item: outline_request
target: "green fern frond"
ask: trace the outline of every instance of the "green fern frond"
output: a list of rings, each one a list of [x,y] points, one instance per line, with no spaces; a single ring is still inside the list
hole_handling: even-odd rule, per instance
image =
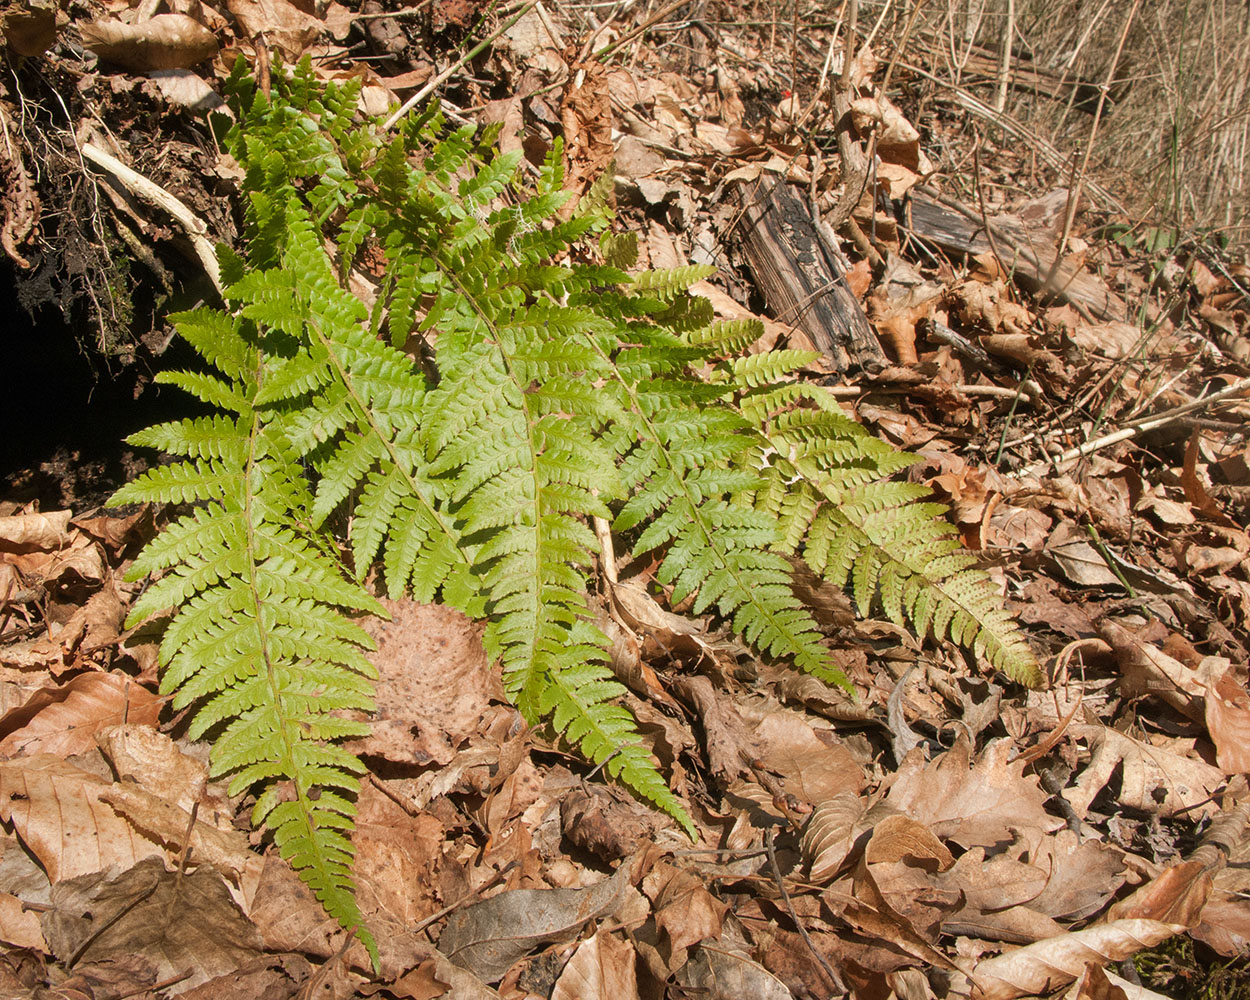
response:
[[[162,691],[174,694],[174,707],[197,706],[189,731],[193,738],[215,732],[211,773],[231,776],[232,795],[258,784],[262,789],[253,821],[268,823],[277,845],[334,917],[357,932],[376,959],[376,947],[355,903],[350,876],[352,802],[336,792],[355,793],[362,765],[331,741],[367,733],[367,725],[331,714],[340,710],[371,711],[374,669],[361,651],[373,647],[366,633],[344,614],[344,609],[384,614],[377,602],[341,577],[293,519],[292,502],[306,496],[303,476],[288,445],[255,408],[248,419],[206,418],[161,426],[135,436],[137,444],[158,445],[175,454],[198,456],[211,439],[214,461],[187,460],[152,470],[119,491],[114,502],[197,502],[204,505],[181,517],[146,547],[131,569],[132,578],[161,574],[130,611],[131,625],[169,606],[176,609],[161,643]],[[255,377],[232,385],[238,397],[258,396],[259,384]],[[280,803],[281,788],[290,787],[293,800]]]
[[[764,332],[758,320],[715,322],[710,302],[687,291],[713,269],[696,265],[635,274],[637,236],[609,233],[613,180],[605,174],[569,213],[560,142],[554,142],[529,192],[517,186],[519,156],[491,152],[492,130],[449,129],[437,107],[403,121],[392,135],[358,113],[359,83],[322,84],[307,60],[291,71],[277,65],[266,96],[238,64],[226,85],[237,120],[225,143],[244,171],[246,248],[219,254],[230,312],[200,309],[173,318],[212,371],[161,374],[219,412],[141,430],[130,441],[175,456],[118,492],[117,501],[187,505],[135,560],[132,573],[154,580],[132,609],[135,618],[173,610],[162,641],[163,685],[179,707],[194,706],[193,733],[214,738],[213,771],[259,793],[252,821],[264,825],[331,914],[374,949],[352,895],[350,834],[360,763],[336,744],[367,729],[344,715],[371,707],[369,641],[354,616],[382,611],[360,584],[379,563],[387,592],[446,602],[486,621],[485,646],[501,663],[505,690],[530,723],[544,726],[694,833],[690,818],[642,743],[607,664],[608,640],[595,625],[589,596],[598,541],[588,521],[602,518],[659,561],[657,580],[699,614],[714,611],[760,652],[849,688],[791,583],[795,555],[827,580],[850,588],[858,607],[962,643],[1017,679],[1037,676],[1031,652],[988,581],[921,488],[889,479],[914,461],[847,419],[827,392],[795,376],[815,355],[798,350],[748,353]],[[368,305],[348,288],[354,261],[366,253],[380,279]],[[328,529],[345,527],[351,559],[343,559]]]
[[[890,620],[965,645],[1016,681],[1035,685],[1041,678],[1036,659],[989,577],[960,544],[941,504],[920,503],[931,491],[916,484],[884,480],[887,476],[915,460],[873,438],[852,422],[827,410],[794,410],[779,413],[752,404],[774,460],[763,468],[772,488],[754,492],[751,501],[774,511],[782,526],[784,552],[800,552],[811,569],[839,588],[850,582],[859,613],[867,615],[877,599]],[[781,493],[787,498],[779,505],[775,498]]]

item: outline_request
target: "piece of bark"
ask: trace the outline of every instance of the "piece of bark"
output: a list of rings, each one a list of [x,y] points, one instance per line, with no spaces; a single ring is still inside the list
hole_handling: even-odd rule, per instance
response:
[[[745,257],[773,317],[801,328],[839,374],[858,369],[876,372],[886,366],[887,359],[860,303],[846,282],[838,257],[829,250],[808,205],[781,179],[771,178],[739,190],[744,202],[740,229]]]
[[[1027,290],[1038,293],[1053,266],[1055,237],[1044,227],[1028,227],[1021,220],[1008,218],[990,219],[995,242],[992,246],[984,225],[972,210],[950,208],[922,191],[912,190],[908,204],[909,226],[913,235],[951,251],[970,254],[989,253],[996,249],[1004,268]],[[1044,293],[1083,308],[1098,320],[1123,320],[1127,313],[1127,305],[1095,275],[1060,264]]]

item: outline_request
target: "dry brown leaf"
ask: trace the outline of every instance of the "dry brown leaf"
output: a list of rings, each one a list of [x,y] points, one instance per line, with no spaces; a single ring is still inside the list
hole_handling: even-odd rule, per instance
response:
[[[498,982],[516,961],[540,944],[574,938],[586,921],[611,915],[624,900],[631,866],[625,865],[611,877],[587,889],[513,890],[464,907],[451,915],[438,943],[439,951],[486,982]]]
[[[707,1000],[792,1000],[791,992],[784,983],[744,952],[710,944],[702,944],[693,949],[687,962],[677,973],[678,983],[696,995]]]
[[[858,791],[864,787],[865,779],[860,764],[832,730],[822,728],[819,732],[803,714],[778,707],[771,701],[762,706],[762,715],[754,727],[752,738],[758,748],[757,756],[768,771],[777,774],[783,789],[800,801],[813,807],[832,798],[843,790]],[[742,710],[749,717],[751,705]]]
[[[1100,910],[1125,882],[1129,876],[1124,853],[1117,848],[1094,840],[1083,839],[1075,832],[1065,827],[1052,836],[1044,838],[1030,850],[1032,864],[1047,874],[1046,887],[1028,903],[1029,907],[1050,917],[1066,920],[1076,920],[1089,917]]]
[[[196,20],[186,15],[166,13],[157,15],[136,25],[114,20],[103,20],[81,25],[84,46],[103,61],[134,71],[143,72],[166,69],[189,68],[215,56],[219,48],[216,36]]]
[[[589,784],[569,789],[560,800],[561,829],[570,843],[609,862],[624,858],[643,845],[655,842],[659,819],[654,811],[633,800],[616,801],[609,790],[601,786]]]
[[[1118,901],[1108,911],[1104,919],[1108,922],[1124,919],[1147,919],[1191,928],[1197,921],[1212,891],[1212,875],[1201,862],[1187,861],[1171,866],[1149,882],[1135,890],[1128,898]]]
[[[187,831],[190,826],[193,857],[206,860],[237,883],[248,882],[247,889],[252,889],[259,877],[262,862],[258,855],[251,851],[246,834],[236,830],[224,830],[197,819],[191,827],[191,814],[168,801],[128,782],[119,782],[102,789],[99,797],[147,835],[154,837],[166,845],[171,858],[176,858],[184,848]]]
[[[1207,728],[1216,748],[1217,762],[1228,773],[1250,773],[1250,698],[1244,686],[1235,681],[1229,672],[1224,672],[1213,686],[1207,686],[1205,701],[1205,716]]]
[[[362,784],[357,806],[356,829],[352,838],[357,855],[353,873],[358,885],[362,910],[367,918],[381,910],[401,925],[411,925],[427,917],[443,906],[439,891],[443,856],[444,826],[435,816],[425,813],[410,815],[371,780]]]
[[[354,938],[343,955],[344,934],[337,920],[329,916],[308,887],[288,864],[273,851],[265,856],[259,884],[249,907],[248,916],[263,938],[267,952],[292,952],[319,959],[340,958],[349,966],[362,970],[370,968],[372,963],[363,945]],[[368,920],[378,942],[383,979],[393,979],[437,954],[422,934],[421,940],[411,932],[411,925],[398,924],[380,911]]]
[[[1078,816],[1085,817],[1093,800],[1118,770],[1121,774],[1121,786],[1117,801],[1128,807],[1163,816],[1185,813],[1192,818],[1216,811],[1209,798],[1226,780],[1221,770],[1193,757],[1162,747],[1153,746],[1136,740],[1108,727],[1080,727],[1076,734],[1090,740],[1091,759],[1075,784],[1062,792]]]
[[[39,57],[55,43],[57,35],[57,4],[35,2],[28,4],[9,4],[0,15],[0,35],[6,47],[16,55],[29,58]]]
[[[638,994],[635,967],[636,956],[633,946],[610,933],[601,930],[592,937],[582,942],[564,968],[550,995],[551,1000],[637,1000]]]
[[[70,542],[68,528],[72,513],[69,509],[55,512],[14,515],[0,517],[0,553],[22,553],[34,551],[54,551],[68,546]]]
[[[46,874],[22,846],[16,835],[0,827],[0,940],[16,947],[29,948],[44,952],[48,950],[41,931],[39,910],[25,905],[29,903],[37,907],[50,901],[51,885]]]
[[[380,756],[392,761],[421,764],[448,764],[455,758],[458,747],[477,730],[482,715],[499,685],[481,643],[479,626],[461,613],[447,606],[384,600],[392,620],[375,619],[365,625],[379,646],[369,657],[380,673],[376,689],[377,710],[371,720],[371,735],[348,745],[352,752]]]
[[[901,952],[919,961],[951,971],[958,971],[958,966],[942,952],[933,947],[942,910],[953,909],[958,905],[956,894],[949,894],[937,914],[930,910],[919,912],[908,904],[908,913],[901,912],[892,904],[907,899],[907,892],[920,886],[919,869],[913,871],[909,886],[901,887],[891,862],[913,845],[940,865],[950,856],[948,851],[942,860],[931,856],[932,849],[945,850],[924,826],[905,816],[893,815],[878,823],[853,872],[854,897],[845,904],[840,916],[868,939],[888,944],[887,951]],[[877,869],[895,884],[889,899],[877,879]],[[877,864],[871,863],[875,854],[883,860]],[[919,927],[912,921],[916,916],[923,921]],[[874,848],[873,841],[879,841],[879,846]]]
[[[41,755],[0,763],[0,819],[10,823],[54,883],[80,875],[97,872],[112,865],[127,869],[143,858],[165,855],[160,845],[142,834],[102,799],[113,785],[105,780],[56,757]]]
[[[653,905],[656,927],[667,935],[671,954],[675,955],[704,940],[720,938],[722,928],[722,921],[729,908],[727,904],[716,899],[707,890],[699,878],[672,865],[664,863],[655,866],[643,880],[642,889]],[[673,965],[681,965],[680,961],[674,959]]]
[[[868,317],[878,329],[889,337],[900,365],[913,365],[917,363],[916,345],[916,324],[931,315],[944,291],[941,286],[926,280],[914,266],[899,255],[891,253],[885,273],[869,297]]]
[[[93,672],[76,675],[63,685],[44,687],[32,693],[20,707],[11,710],[0,717],[0,755],[11,757],[18,754],[33,755],[43,753],[65,758],[94,748],[97,733],[107,727],[129,720],[132,724],[152,727],[156,725],[164,701],[122,674]]]
[[[1052,559],[1066,578],[1078,586],[1095,587],[1120,584],[1120,578],[1108,567],[1107,562],[1092,543],[1088,532],[1073,524],[1066,522],[1058,525],[1048,538],[1043,548],[1044,553]]]
[[[1078,319],[1070,330],[1069,335],[1072,341],[1083,349],[1114,359],[1124,358],[1131,354],[1143,337],[1143,331],[1137,326],[1119,321],[1112,321],[1100,323],[1089,323]]]
[[[1197,473],[1196,466],[1199,453],[1199,445],[1201,437],[1199,429],[1195,428],[1191,434],[1185,455],[1180,477],[1186,500],[1207,518],[1219,525],[1239,531],[1240,526],[1225,513],[1207,491]]]
[[[987,859],[983,847],[966,851],[947,872],[933,880],[936,885],[962,894],[963,906],[942,921],[942,930],[946,933],[1022,943],[1062,934],[1063,927],[1044,911],[1034,907],[1033,901],[1046,886],[1046,872],[1039,867],[999,854]]]
[[[564,151],[566,174],[563,187],[574,195],[561,210],[561,218],[570,218],[580,198],[607,169],[616,153],[612,137],[613,110],[606,65],[598,60],[592,59],[576,65],[570,61],[570,74],[562,92],[560,114],[565,144]]]
[[[960,890],[936,885],[933,875],[949,870],[955,861],[951,853],[924,825],[904,815],[893,815],[882,820],[874,829],[855,872],[855,893],[873,906],[879,916],[891,916],[906,930],[905,938],[889,937],[892,941],[918,957],[922,957],[905,939],[935,944],[942,922],[961,907],[964,901]],[[870,875],[872,886],[868,887],[865,880]]]
[[[63,961],[96,963],[119,957],[138,956],[152,963],[160,980],[182,977],[177,984],[185,990],[234,971],[261,957],[261,938],[233,901],[221,875],[208,865],[201,865],[189,874],[166,870],[162,859],[150,858],[119,874],[112,870],[85,875],[59,883],[52,890],[53,909],[43,916],[43,931],[54,954]]]
[[[937,836],[966,846],[991,846],[1014,839],[1015,830],[1053,831],[1064,824],[1044,810],[1048,794],[1040,788],[1037,778],[1023,774],[1027,763],[1022,760],[1008,761],[1015,746],[1010,738],[991,741],[974,764],[971,760],[971,744],[963,735],[951,749],[927,765],[920,750],[914,750],[905,757],[885,801],[928,826]]]
[[[1018,997],[1049,993],[1082,976],[1088,962],[1100,966],[1121,961],[1144,949],[1152,947],[1185,930],[1184,926],[1143,919],[1126,919],[1100,925],[1037,942],[981,962],[975,968],[972,978],[978,988],[975,995],[979,1000],[1013,1000]]]
[[[146,726],[131,723],[104,728],[95,738],[118,778],[139,785],[146,791],[175,805],[188,814],[197,806],[197,818],[224,830],[233,830],[234,812],[222,786],[208,783],[208,745],[178,743],[165,734]]]
[[[1098,622],[1098,634],[1115,652],[1121,671],[1120,688],[1127,697],[1140,697],[1148,694],[1159,698],[1193,721],[1203,723],[1205,719],[1203,700],[1205,689],[1202,680],[1195,671],[1150,643],[1140,639],[1125,627],[1109,618]]]
[[[234,16],[243,35],[250,41],[262,40],[282,55],[283,59],[292,65],[297,63],[307,48],[315,42],[324,28],[324,24],[286,0],[227,0],[227,7]]]
[[[1244,957],[1250,950],[1250,902],[1243,897],[1217,891],[1208,901],[1202,912],[1200,922],[1190,930],[1190,936],[1206,945],[1226,958]]]
[[[200,75],[188,69],[153,70],[150,75],[157,85],[162,95],[169,104],[202,115],[225,106],[223,99]]]

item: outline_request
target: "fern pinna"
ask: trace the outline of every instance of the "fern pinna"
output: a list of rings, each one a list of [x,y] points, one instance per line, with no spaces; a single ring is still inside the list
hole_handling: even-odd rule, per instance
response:
[[[713,608],[761,653],[848,687],[791,587],[792,557],[853,592],[864,613],[877,599],[886,615],[966,644],[1018,680],[1036,680],[1035,660],[989,583],[921,489],[888,478],[911,461],[846,418],[826,392],[793,376],[812,356],[795,350],[746,355],[759,324],[714,322],[709,303],[686,292],[709,268],[634,272],[636,239],[608,231],[610,178],[595,186],[567,218],[558,144],[527,191],[516,186],[519,155],[491,155],[492,133],[447,129],[432,111],[389,134],[357,114],[358,83],[319,85],[306,62],[262,95],[238,67],[228,86],[237,119],[226,145],[244,169],[246,244],[242,257],[222,249],[228,311],[200,309],[172,319],[217,372],[164,375],[224,413],[152,428],[131,440],[182,457],[126,486],[116,498],[192,505],[145,549],[133,573],[160,577],[131,613],[133,620],[173,607],[162,645],[163,684],[180,705],[199,704],[193,731],[215,736],[214,767],[239,789],[262,784],[255,815],[335,917],[369,941],[350,891],[352,793],[361,764],[333,743],[364,728],[335,713],[370,707],[368,641],[352,616],[382,611],[359,583],[378,563],[388,592],[444,601],[487,621],[486,646],[501,661],[506,690],[529,722],[543,724],[692,831],[692,823],[639,739],[588,604],[598,540],[587,521],[602,517],[641,555],[652,551],[675,601],[692,595],[696,614]],[[347,524],[350,558],[341,559],[329,528]]]

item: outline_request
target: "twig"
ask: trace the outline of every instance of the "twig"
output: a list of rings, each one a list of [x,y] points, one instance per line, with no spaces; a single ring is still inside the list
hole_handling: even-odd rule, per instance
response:
[[[772,830],[765,830],[765,845],[772,874],[788,913],[807,947],[822,967],[837,991],[846,992],[846,986],[823,954],[816,949],[803,924],[799,919],[793,907],[775,856]]]
[[[1046,462],[1035,463],[1020,474],[1035,474],[1050,464],[1057,466],[1089,455],[1097,451],[1176,421],[1184,415],[1215,404],[1242,393],[1250,391],[1250,377],[1246,377],[1208,396],[1191,401],[1151,417],[1137,418],[1119,430],[1077,446]]]
[[[595,53],[595,58],[600,61],[605,60],[617,50],[643,34],[658,22],[686,4],[689,0],[675,0],[649,16],[643,23],[620,38],[616,41]]]
[[[432,0],[425,0],[415,6],[396,10],[371,13],[360,13],[352,15],[352,20],[357,22],[384,19],[404,18],[422,13],[430,4]]]
[[[206,235],[208,231],[206,223],[192,212],[186,205],[168,191],[124,164],[108,153],[91,143],[84,143],[80,150],[82,156],[111,174],[131,193],[149,204],[166,212],[180,225],[190,240],[197,256],[218,293],[223,293],[215,247]]]
[[[393,114],[383,124],[383,130],[389,130],[412,109],[423,101],[449,78],[499,37],[511,28],[537,4],[535,0],[524,5],[515,15],[431,80],[413,95]]]

